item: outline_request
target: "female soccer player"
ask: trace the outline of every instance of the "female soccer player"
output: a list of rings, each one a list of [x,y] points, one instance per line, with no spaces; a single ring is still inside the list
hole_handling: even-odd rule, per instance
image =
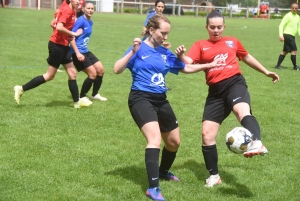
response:
[[[155,14],[149,21],[146,28],[146,38],[142,43],[140,38],[135,38],[132,47],[127,50],[124,57],[115,62],[114,71],[117,74],[121,73],[127,68],[131,71],[132,79],[133,80],[128,100],[128,104],[132,117],[143,134],[147,142],[145,153],[145,159],[146,169],[148,177],[149,187],[146,192],[147,196],[154,200],[165,200],[160,192],[159,183],[159,178],[170,180],[180,181],[175,175],[169,171],[175,159],[180,142],[180,137],[177,119],[170,104],[166,98],[166,87],[164,81],[165,76],[169,71],[177,75],[179,71],[185,73],[194,73],[212,67],[217,66],[219,61],[218,59],[209,64],[186,65],[182,62],[168,49],[160,45],[167,39],[170,29],[170,22],[166,17],[161,14]],[[159,167],[159,156],[161,139],[163,139],[165,144],[162,153],[161,162]],[[185,50],[184,46],[179,46],[176,50],[176,55],[181,55]]]
[[[82,34],[82,30],[80,28],[77,32],[72,32],[71,30],[74,24],[76,16],[75,14],[75,10],[78,6],[79,2],[78,0],[65,0],[61,5],[58,10],[59,12],[57,16],[56,25],[53,29],[53,32],[48,43],[49,55],[47,59],[48,64],[48,68],[46,73],[42,75],[36,77],[31,80],[23,86],[18,85],[14,87],[15,94],[14,97],[17,104],[19,104],[21,96],[24,92],[34,88],[48,81],[53,80],[61,63],[63,65],[69,77],[68,83],[70,92],[71,92],[74,103],[74,107],[77,108],[88,106],[93,103],[86,98],[80,99],[79,98],[78,86],[76,80],[76,70],[74,67],[70,53],[69,40],[73,40],[75,36]]]
[[[180,57],[185,63],[205,63],[213,61],[216,58],[223,58],[221,66],[206,70],[206,82],[209,87],[208,94],[205,105],[202,122],[202,150],[206,167],[211,176],[206,180],[206,187],[211,187],[222,182],[218,172],[218,157],[216,143],[216,139],[219,128],[221,124],[232,111],[241,125],[250,131],[253,135],[253,144],[244,154],[245,157],[251,157],[255,155],[263,155],[269,153],[261,141],[259,124],[252,114],[250,104],[250,97],[245,80],[242,74],[238,63],[236,57],[252,68],[272,78],[273,82],[279,81],[279,76],[275,73],[269,71],[244,49],[239,40],[233,37],[223,37],[222,34],[226,25],[224,18],[221,13],[213,11],[207,17],[206,22],[206,26],[209,36],[209,40],[201,40],[194,43],[186,56],[182,54]]]
[[[101,86],[104,73],[104,68],[102,64],[94,54],[88,50],[88,45],[92,31],[92,27],[93,23],[91,17],[94,12],[94,6],[92,2],[85,2],[82,9],[84,15],[78,18],[75,23],[72,31],[75,32],[80,29],[84,30],[82,34],[74,39],[76,40],[71,41],[71,52],[74,64],[78,72],[82,71],[86,73],[88,76],[83,83],[80,94],[80,98],[84,98],[92,86],[93,84],[93,90],[91,98],[93,100],[97,100],[106,101],[107,99],[101,96],[98,92]]]

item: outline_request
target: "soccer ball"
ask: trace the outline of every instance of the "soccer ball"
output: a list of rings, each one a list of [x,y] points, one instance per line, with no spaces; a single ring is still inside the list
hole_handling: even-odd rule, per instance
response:
[[[236,127],[226,134],[226,144],[229,150],[233,152],[234,153],[239,154],[243,153],[253,144],[252,135],[250,131],[243,127]]]

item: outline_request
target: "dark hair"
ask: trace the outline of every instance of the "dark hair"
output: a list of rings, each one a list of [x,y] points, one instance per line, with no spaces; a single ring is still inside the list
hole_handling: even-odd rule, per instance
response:
[[[162,3],[165,5],[165,2],[162,0],[156,0],[155,5],[156,8],[157,4],[161,2]]]
[[[214,18],[223,18],[223,22],[225,23],[225,20],[223,15],[219,12],[215,10],[214,10],[207,16],[206,21],[206,25],[210,24],[209,23],[209,19]]]
[[[167,22],[167,23],[171,24],[169,20],[162,14],[156,14],[150,18],[146,26],[146,30],[145,35],[148,36],[149,34],[149,30],[152,26],[153,29],[157,29],[160,28],[160,22],[163,21]]]
[[[69,4],[70,4],[70,0],[66,0],[66,3]]]

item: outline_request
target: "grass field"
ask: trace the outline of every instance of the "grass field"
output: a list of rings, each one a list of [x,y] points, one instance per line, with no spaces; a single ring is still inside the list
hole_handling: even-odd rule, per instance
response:
[[[54,10],[28,10],[0,8],[0,92],[1,96],[0,107],[0,201],[20,200],[25,201],[48,200],[75,200],[98,201],[148,200],[144,194],[147,187],[147,183],[144,159],[145,140],[132,119],[127,106],[127,98],[131,83],[131,78],[128,70],[120,75],[115,75],[112,69],[115,61],[120,58],[132,42],[133,38],[140,35],[146,15],[122,14],[103,14],[95,13],[93,17],[94,24],[92,37],[88,48],[104,63],[106,73],[100,94],[108,98],[107,102],[94,102],[91,107],[77,110],[73,108],[72,99],[67,86],[67,76],[65,72],[57,73],[55,80],[25,93],[22,97],[20,105],[16,105],[13,99],[13,85],[22,85],[34,77],[46,72],[48,51],[47,46],[51,30],[49,24],[53,16]],[[289,54],[282,65],[286,70],[278,71],[281,81],[273,85],[270,79],[241,63],[241,68],[247,81],[252,100],[253,113],[261,124],[262,138],[270,153],[266,156],[247,159],[240,155],[236,155],[228,151],[225,145],[225,135],[231,129],[239,125],[232,114],[222,125],[218,137],[219,169],[223,184],[211,189],[206,189],[203,184],[208,175],[203,160],[201,149],[201,120],[204,101],[207,94],[207,89],[203,73],[188,75],[181,74],[177,76],[170,73],[167,77],[167,85],[173,89],[168,96],[180,124],[181,136],[181,145],[175,162],[171,170],[182,180],[178,183],[161,181],[162,194],[169,201],[235,201],[244,200],[267,201],[300,200],[299,183],[300,170],[299,153],[300,132],[299,117],[299,82],[300,72],[293,70]],[[279,20],[226,19],[227,26],[224,35],[236,36],[241,40],[246,49],[272,72],[282,48],[278,35]],[[188,49],[197,39],[206,39],[205,18],[185,17],[170,17],[172,28],[169,38],[173,50],[179,45],[184,44]],[[79,72],[77,80],[80,88],[86,75]],[[297,61],[300,65],[300,55]],[[298,45],[300,40],[297,35]]]

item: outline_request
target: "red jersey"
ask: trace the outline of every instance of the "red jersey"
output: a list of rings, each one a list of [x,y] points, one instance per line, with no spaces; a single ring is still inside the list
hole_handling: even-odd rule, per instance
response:
[[[69,3],[68,5],[65,0],[63,2],[56,12],[55,17],[56,20],[55,25],[58,23],[60,23],[64,24],[64,27],[69,30],[71,31],[73,26],[75,22],[76,16],[76,12],[69,7]],[[53,43],[60,44],[66,46],[68,46],[69,42],[69,35],[58,32],[54,27],[54,31],[52,34],[50,38],[50,41],[55,42]]]
[[[202,64],[214,62],[213,61],[218,58],[224,58],[220,66],[212,68],[205,70],[206,76],[206,81],[207,85],[211,85],[219,82],[223,80],[231,77],[237,74],[241,74],[241,72],[237,58],[240,60],[249,54],[244,48],[238,39],[231,37],[224,37],[220,40],[215,42],[208,40],[201,40],[194,43],[190,49],[187,55],[192,59],[194,64]]]

